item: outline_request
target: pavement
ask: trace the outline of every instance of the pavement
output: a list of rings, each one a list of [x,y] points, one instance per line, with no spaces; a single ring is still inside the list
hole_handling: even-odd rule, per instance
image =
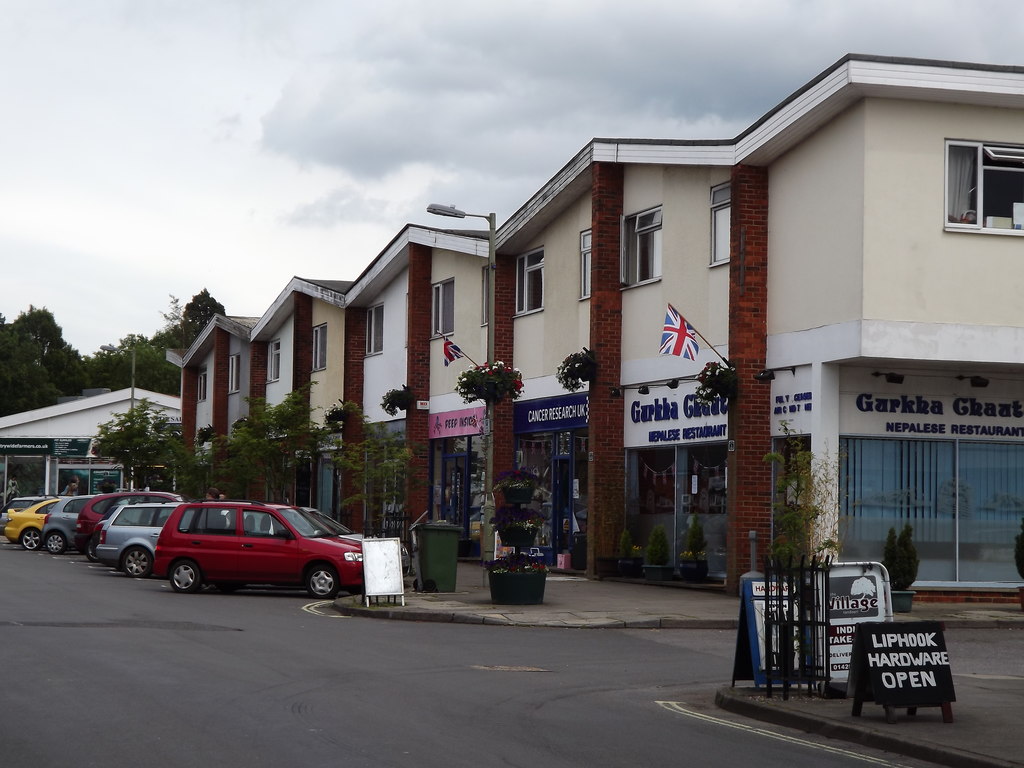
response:
[[[975,675],[958,673],[955,656],[951,660],[956,699],[952,706],[953,723],[944,723],[939,707],[920,707],[912,717],[906,709],[897,709],[896,723],[888,723],[884,709],[870,701],[864,703],[861,717],[852,716],[852,699],[822,697],[792,688],[785,699],[776,685],[771,698],[747,680],[719,688],[715,703],[722,709],[751,718],[958,768],[1004,768],[1024,765],[1024,743],[1018,730],[1024,710],[1024,677],[1017,675]],[[405,596],[372,598],[369,607],[355,597],[338,598],[334,605],[341,614],[379,619],[582,629],[629,628],[656,629],[738,629],[740,598],[725,594],[720,586],[619,579],[588,579],[576,572],[553,571],[548,575],[543,604],[528,606],[495,605],[491,601],[485,573],[477,562],[458,562],[454,592],[414,593],[407,578]],[[936,603],[915,601],[911,614],[896,614],[896,621],[941,621],[947,630],[958,628],[1024,630],[1024,612],[1019,604],[966,603]]]

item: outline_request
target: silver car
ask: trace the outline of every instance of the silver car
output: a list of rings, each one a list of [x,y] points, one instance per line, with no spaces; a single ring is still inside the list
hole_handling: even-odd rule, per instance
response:
[[[42,546],[49,553],[55,555],[63,554],[73,541],[79,512],[93,495],[64,496],[50,508],[50,512],[45,519],[42,531]]]
[[[120,506],[110,516],[100,524],[99,542],[95,551],[98,561],[122,571],[132,577],[145,578],[151,575],[156,542],[165,522],[180,502],[132,504]]]

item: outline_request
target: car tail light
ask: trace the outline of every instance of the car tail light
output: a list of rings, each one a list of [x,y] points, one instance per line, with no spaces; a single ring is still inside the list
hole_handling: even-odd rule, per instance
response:
[[[99,539],[98,543],[101,544],[105,544],[106,533],[106,529],[105,528],[101,528],[99,535]]]
[[[43,521],[44,525],[48,524],[51,516],[48,512],[44,517]]]

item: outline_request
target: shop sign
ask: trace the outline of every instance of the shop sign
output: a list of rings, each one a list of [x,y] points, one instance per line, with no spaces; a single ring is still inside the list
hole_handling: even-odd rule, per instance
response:
[[[60,457],[72,457],[85,458],[91,456],[90,449],[93,443],[93,438],[88,438],[57,437],[53,439],[53,455]]]
[[[4,454],[11,455],[49,455],[53,452],[54,440],[49,438],[11,438],[0,438],[0,455]]]
[[[861,392],[844,396],[840,429],[845,433],[881,434],[914,437],[975,437],[1001,439],[1024,439],[1024,403],[1017,399],[983,399],[975,397],[925,395],[912,393],[894,396],[887,393]]]
[[[728,428],[728,401],[724,398],[716,398],[712,404],[706,405],[697,402],[694,394],[688,394],[679,399],[676,395],[668,396],[640,397],[627,402],[625,418],[625,440],[627,447],[686,442],[703,442],[726,440]]]
[[[589,397],[586,393],[548,398],[543,398],[514,404],[514,432],[519,433],[586,428],[589,422]]]
[[[480,407],[430,414],[430,439],[481,434],[485,416],[485,407]]]

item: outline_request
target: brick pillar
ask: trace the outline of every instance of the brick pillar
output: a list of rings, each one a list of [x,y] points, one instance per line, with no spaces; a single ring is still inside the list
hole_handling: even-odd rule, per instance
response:
[[[309,386],[311,378],[313,350],[312,343],[312,309],[313,297],[300,292],[293,292],[293,310],[294,314],[293,331],[293,390],[305,390],[306,402],[309,403]]]
[[[738,371],[738,394],[729,404],[729,436],[736,446],[729,456],[727,571],[726,589],[733,594],[738,593],[740,575],[750,567],[749,530],[757,531],[757,558],[762,559],[771,543],[772,472],[763,457],[771,451],[770,383],[756,381],[753,376],[765,367],[767,326],[768,226],[768,173],[766,168],[738,165],[733,168],[731,183],[732,205],[730,243],[730,296],[729,359]]]
[[[410,243],[409,248],[406,383],[417,399],[428,400],[430,391],[430,368],[432,293],[431,287],[432,249],[425,245]],[[405,432],[406,443],[414,453],[406,486],[405,514],[413,521],[428,509],[429,499],[428,460],[429,430],[429,410],[417,410],[415,405],[406,411]]]
[[[247,397],[265,399],[268,369],[268,343],[264,341],[254,341],[250,345],[249,356],[250,354],[249,377],[247,384]]]
[[[212,425],[217,435],[226,435],[228,431],[228,375],[231,335],[225,330],[221,328],[214,328],[214,353],[211,394],[212,400]]]
[[[623,207],[623,165],[599,162],[593,164],[592,201],[592,232],[590,322],[590,348],[595,352],[598,366],[598,380],[589,386],[589,444],[593,457],[588,474],[588,512],[587,549],[588,576],[596,574],[596,557],[615,556],[625,517],[625,482],[623,398],[612,396],[611,390],[620,384],[622,295],[620,285],[620,224]]]
[[[345,336],[344,399],[362,406],[364,394],[364,366],[366,343],[366,310],[360,306],[346,309]],[[364,441],[363,421],[357,417],[349,416],[343,423],[342,439],[346,443],[358,443]],[[345,510],[348,520],[347,525],[357,532],[363,532],[363,515],[361,506]],[[354,486],[352,472],[344,471],[342,479],[342,497],[352,494]]]
[[[494,361],[502,361],[507,365],[514,367],[514,324],[516,293],[515,277],[516,271],[516,255],[496,255],[496,270],[492,277],[495,281],[495,340]],[[514,401],[506,397],[494,406],[493,442],[493,466],[495,475],[514,466],[514,453],[515,439],[513,419]]]

